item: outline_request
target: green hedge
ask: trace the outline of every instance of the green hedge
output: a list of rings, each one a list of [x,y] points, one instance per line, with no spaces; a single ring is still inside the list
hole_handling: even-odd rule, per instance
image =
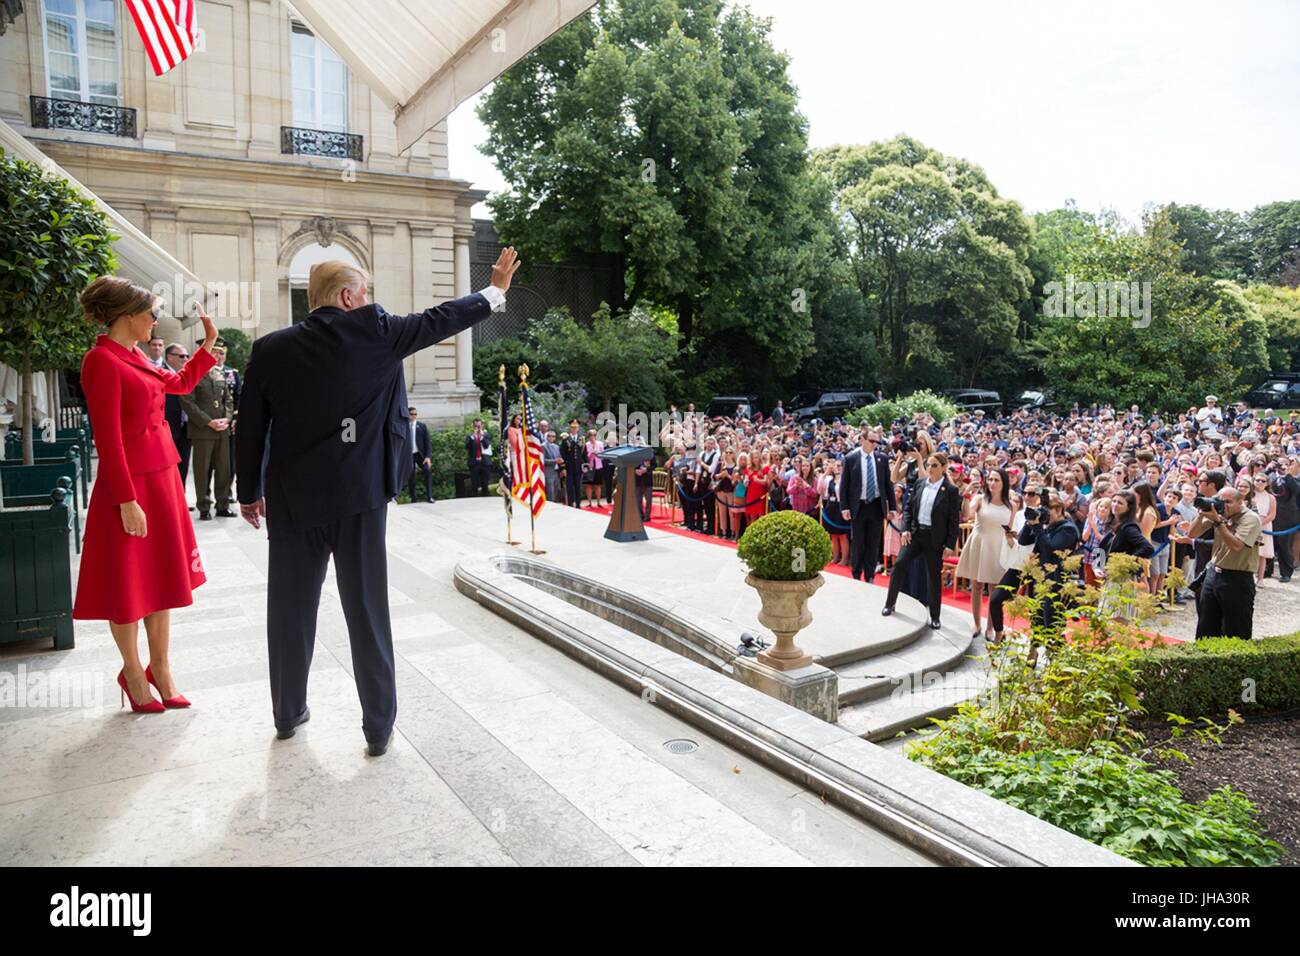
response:
[[[1230,709],[1240,712],[1286,710],[1300,707],[1300,633],[1254,641],[1246,641],[1234,638],[1210,638],[1184,644],[1160,646],[1143,653],[1138,660],[1138,681],[1143,707],[1153,716],[1175,713],[1188,718],[1222,715]]]
[[[856,426],[865,423],[873,425],[886,426],[901,418],[911,421],[916,412],[927,412],[942,425],[952,420],[958,412],[957,406],[946,399],[927,390],[920,390],[904,397],[885,400],[850,411],[846,416],[846,423]]]

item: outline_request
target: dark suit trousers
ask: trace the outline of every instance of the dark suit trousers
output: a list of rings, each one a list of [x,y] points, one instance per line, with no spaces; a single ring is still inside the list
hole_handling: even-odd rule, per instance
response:
[[[568,468],[565,478],[565,485],[567,504],[574,507],[580,507],[582,496],[582,479],[581,466]]]
[[[299,532],[272,529],[269,540],[268,602],[268,650],[273,713],[277,729],[291,726],[307,706],[308,675],[314,648],[320,594],[330,556],[334,558],[338,588],[349,635],[354,676],[363,712],[362,729],[369,742],[385,742],[395,720],[397,707],[394,658],[388,601],[385,506]]]
[[[173,439],[180,457],[178,465],[182,488],[184,488],[190,468],[191,446],[188,436],[183,433],[178,437],[173,431]]]
[[[881,555],[884,519],[877,511],[876,503],[861,503],[857,513],[851,520],[850,543],[851,572],[855,579],[861,577],[869,582],[872,580]]]
[[[469,490],[472,496],[481,496],[489,494],[490,463],[486,458],[480,461],[476,461],[469,466],[470,480]]]
[[[1253,571],[1231,571],[1221,572],[1210,566],[1207,571],[1198,596],[1197,607],[1198,616],[1196,638],[1222,636],[1251,639],[1256,588]]]
[[[408,481],[408,494],[412,501],[416,501],[417,470],[423,472],[425,485],[426,501],[433,502],[431,479],[431,467],[425,464],[422,456],[417,453],[413,453],[412,462],[412,467]]]
[[[886,605],[894,607],[898,592],[912,562],[921,559],[926,572],[928,593],[928,605],[932,619],[939,619],[942,606],[942,560],[945,543],[934,530],[923,527],[914,532],[910,542],[902,547],[891,570]]]

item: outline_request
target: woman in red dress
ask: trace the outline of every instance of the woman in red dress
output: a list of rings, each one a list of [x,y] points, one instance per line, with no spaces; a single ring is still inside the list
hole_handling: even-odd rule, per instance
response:
[[[73,619],[107,620],[124,663],[117,682],[135,711],[153,713],[190,704],[175,688],[169,666],[169,609],[192,604],[192,590],[205,580],[177,464],[180,459],[165,419],[165,394],[188,394],[213,365],[212,347],[218,333],[210,317],[201,313],[206,339],[180,373],[153,365],[135,343],[148,340],[156,322],[153,293],[120,277],[101,277],[90,284],[79,298],[87,319],[107,327],[83,359],[81,377],[99,460],[99,471],[90,500]],[[142,667],[138,653],[138,624],[143,619],[150,653],[149,667]],[[149,684],[157,688],[164,701],[153,698]]]

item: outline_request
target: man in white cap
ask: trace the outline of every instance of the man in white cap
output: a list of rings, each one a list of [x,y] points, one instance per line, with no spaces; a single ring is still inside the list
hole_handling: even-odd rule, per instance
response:
[[[1218,398],[1212,394],[1206,396],[1205,405],[1197,411],[1195,416],[1199,426],[1203,429],[1216,426],[1222,423],[1223,419],[1222,409],[1218,407]]]

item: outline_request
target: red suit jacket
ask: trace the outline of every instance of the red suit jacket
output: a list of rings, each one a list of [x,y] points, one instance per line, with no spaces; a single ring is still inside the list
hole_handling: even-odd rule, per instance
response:
[[[213,355],[204,349],[197,349],[180,373],[154,366],[137,347],[129,350],[102,334],[83,359],[81,376],[99,458],[99,474],[95,482],[109,492],[113,505],[131,501],[137,497],[131,476],[178,465],[180,459],[165,417],[165,394],[188,394],[215,363]]]

